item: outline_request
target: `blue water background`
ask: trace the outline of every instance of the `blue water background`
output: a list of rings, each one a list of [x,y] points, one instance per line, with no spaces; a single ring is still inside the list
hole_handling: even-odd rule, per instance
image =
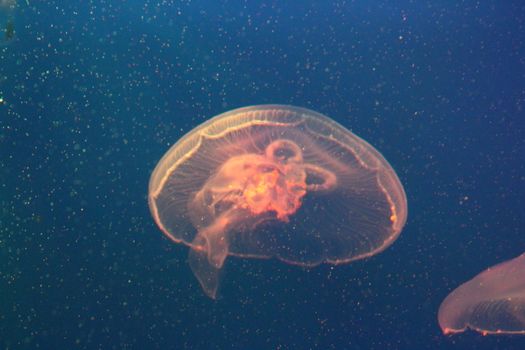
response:
[[[20,1],[15,14],[16,38],[0,47],[0,178],[0,349],[525,349],[525,336],[484,336],[471,332],[451,337],[443,336],[437,323],[437,308],[450,291],[489,266],[525,252],[525,2],[519,1],[105,1]],[[409,205],[408,225],[393,246],[375,257],[343,266],[303,269],[272,260],[228,259],[218,302],[205,297],[187,265],[187,248],[169,242],[155,226],[147,207],[147,185],[152,170],[165,151],[185,133],[214,115],[240,106],[278,102],[310,108],[333,118],[375,146],[393,166],[405,187]]]

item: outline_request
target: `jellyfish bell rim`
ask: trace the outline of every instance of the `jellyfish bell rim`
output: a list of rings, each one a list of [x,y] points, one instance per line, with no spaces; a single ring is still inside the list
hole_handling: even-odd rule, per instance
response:
[[[485,329],[475,324],[472,320],[472,313],[477,305],[487,299],[495,301],[508,299],[506,283],[509,280],[518,282],[520,289],[522,278],[516,277],[517,271],[522,271],[521,266],[525,261],[525,252],[516,257],[500,262],[485,269],[461,284],[448,293],[441,303],[438,310],[438,323],[444,335],[452,335],[464,332],[470,330],[486,335],[525,335],[525,329],[506,329],[493,327],[492,329]],[[503,286],[503,294],[500,290],[501,295],[496,292],[496,296],[489,295],[494,286]],[[476,291],[481,290],[481,297],[473,295],[473,287]],[[499,281],[495,283],[493,278],[503,277],[503,281]],[[494,273],[496,276],[490,276]]]
[[[150,176],[148,200],[150,211],[161,231],[173,242],[181,243],[193,249],[200,249],[189,242],[175,236],[164,227],[160,219],[157,206],[154,202],[167,180],[165,174],[173,171],[186,159],[190,157],[186,154],[178,158],[173,156],[175,150],[182,145],[192,141],[194,135],[214,125],[217,121],[224,120],[233,116],[249,112],[280,111],[288,111],[303,119],[297,122],[298,125],[310,120],[338,130],[350,132],[344,136],[359,142],[376,159],[388,170],[395,183],[400,184],[395,188],[399,191],[396,197],[399,201],[398,206],[404,210],[395,210],[396,215],[404,214],[395,218],[394,226],[392,226],[393,234],[380,245],[373,250],[366,253],[359,254],[346,259],[332,259],[324,258],[319,261],[311,262],[294,261],[274,255],[248,254],[229,252],[227,256],[235,256],[243,258],[259,258],[263,259],[274,258],[287,263],[300,266],[316,266],[323,263],[336,265],[367,258],[381,252],[391,245],[399,236],[407,221],[408,213],[408,207],[405,189],[397,174],[386,158],[374,147],[366,141],[338,122],[320,113],[307,108],[284,104],[264,104],[242,107],[221,113],[205,121],[187,132],[174,143],[164,154],[157,164]],[[246,125],[279,125],[279,121],[274,121],[262,119],[256,123],[252,119],[234,127],[241,130]],[[217,137],[217,135],[203,133],[191,149],[199,149],[203,139]],[[168,168],[164,165],[171,156],[178,160]],[[219,135],[231,132],[231,128],[225,127]],[[382,186],[383,191],[390,201],[391,197]],[[282,125],[293,125],[294,123],[289,122]],[[331,135],[329,136],[338,142],[337,138]],[[378,175],[377,182],[382,181]],[[158,181],[163,177],[165,181]]]
[[[456,328],[441,328],[444,335],[451,336],[459,334],[469,330],[479,333],[484,336],[491,335],[525,335],[525,330],[521,331],[510,331],[498,329],[499,330],[487,330],[477,327],[475,327],[469,324],[462,328],[454,329]]]
[[[337,265],[343,265],[351,262],[370,258],[379,253],[380,253],[390,246],[397,238],[401,232],[400,230],[395,236],[392,236],[392,240],[386,240],[387,244],[382,245],[369,253],[356,255],[350,258],[344,259],[324,259],[314,262],[300,262],[273,255],[251,254],[246,254],[229,251],[227,257],[245,258],[265,260],[270,259],[275,259],[290,265],[305,267],[315,267],[322,264]],[[175,237],[162,226],[158,225],[159,229],[163,232],[166,238],[178,244],[182,244],[193,250],[202,251],[202,247]]]

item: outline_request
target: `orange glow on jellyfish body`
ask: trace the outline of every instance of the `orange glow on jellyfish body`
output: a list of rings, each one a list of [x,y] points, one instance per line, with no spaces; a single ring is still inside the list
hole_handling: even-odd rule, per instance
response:
[[[290,106],[266,105],[238,109],[220,115],[197,127],[176,143],[159,162],[150,179],[149,192],[149,204],[154,219],[164,234],[174,241],[190,246],[189,264],[206,294],[215,299],[221,270],[227,256],[274,258],[297,265],[314,266],[323,263],[342,263],[364,258],[382,251],[397,238],[406,220],[407,212],[406,195],[397,176],[386,160],[370,145],[334,121],[313,111]]]
[[[287,222],[289,216],[294,214],[301,207],[301,199],[306,193],[306,175],[300,154],[294,153],[288,159],[283,156],[278,157],[274,154],[278,149],[276,144],[280,144],[283,147],[291,147],[287,142],[281,141],[276,141],[267,147],[262,165],[255,167],[256,171],[249,176],[247,185],[244,193],[245,205],[240,205],[249,209],[251,213],[258,215],[267,212],[271,212],[275,213],[277,219]],[[293,152],[301,152],[298,148],[294,147]]]
[[[212,179],[204,186],[203,191],[211,191],[211,197],[217,199],[209,206],[212,215],[216,215],[218,205],[228,207],[231,212],[239,210],[247,210],[252,216],[273,213],[278,220],[287,222],[289,216],[294,214],[301,207],[301,200],[307,191],[306,172],[298,148],[290,146],[288,142],[278,140],[268,146],[264,155],[250,154],[233,157],[226,162]],[[282,147],[290,147],[293,151],[289,157],[274,155],[280,149],[276,144]],[[200,192],[196,196],[200,201],[203,196]],[[227,184],[225,189],[219,184]]]
[[[291,192],[287,182],[283,179],[285,175],[276,169],[266,172],[254,174],[248,181],[242,197],[243,201],[240,203],[240,207],[248,209],[252,214],[257,215],[267,212],[274,212],[276,216],[279,220],[287,221],[289,215],[292,215],[301,206],[301,199],[305,192],[304,190],[300,193],[296,190]],[[294,189],[302,184],[294,184]],[[304,189],[305,185],[303,182],[302,186]]]

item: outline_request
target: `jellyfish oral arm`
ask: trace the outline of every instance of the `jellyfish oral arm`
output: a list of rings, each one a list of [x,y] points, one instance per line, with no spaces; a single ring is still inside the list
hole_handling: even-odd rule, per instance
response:
[[[219,269],[224,265],[224,261],[228,254],[228,245],[225,232],[227,227],[230,223],[230,220],[227,213],[218,218],[213,224],[201,230],[197,235],[193,242],[193,249],[205,252],[207,253],[207,258],[210,264]]]
[[[189,259],[188,257],[189,264],[195,276],[199,282],[202,288],[206,295],[213,299],[215,299],[220,280],[220,276],[221,268],[218,268],[211,264],[209,262],[207,258],[206,253],[200,250],[192,248],[189,253]]]
[[[225,232],[227,227],[230,222],[226,214],[220,217],[211,225],[199,231],[192,243],[192,247],[189,254],[189,263],[193,272],[205,293],[210,297],[215,299],[217,290],[220,282],[220,273],[228,253],[228,244]]]

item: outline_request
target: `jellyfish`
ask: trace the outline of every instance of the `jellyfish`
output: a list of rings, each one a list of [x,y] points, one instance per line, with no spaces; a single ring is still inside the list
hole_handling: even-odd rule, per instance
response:
[[[501,263],[482,272],[472,279],[458,287],[447,296],[439,308],[438,317],[439,324],[444,334],[455,334],[470,329],[477,331],[483,334],[525,334],[525,253],[514,259]]]
[[[7,44],[15,37],[14,15],[17,3],[16,0],[0,0],[0,33],[2,33],[0,40],[0,47]]]
[[[17,1],[18,0],[0,0],[0,9],[6,10],[10,10],[12,11],[16,7]]]
[[[189,264],[205,293],[215,299],[226,257],[231,256],[246,258],[276,258],[286,263],[303,266],[315,266],[322,263],[341,264],[369,257],[382,251],[394,242],[404,226],[407,216],[407,203],[404,189],[392,167],[371,145],[328,117],[307,109],[278,105],[262,105],[237,109],[218,115],[192,130],[171,147],[158,163],[150,178],[148,199],[151,213],[160,230],[172,241],[190,246]]]

